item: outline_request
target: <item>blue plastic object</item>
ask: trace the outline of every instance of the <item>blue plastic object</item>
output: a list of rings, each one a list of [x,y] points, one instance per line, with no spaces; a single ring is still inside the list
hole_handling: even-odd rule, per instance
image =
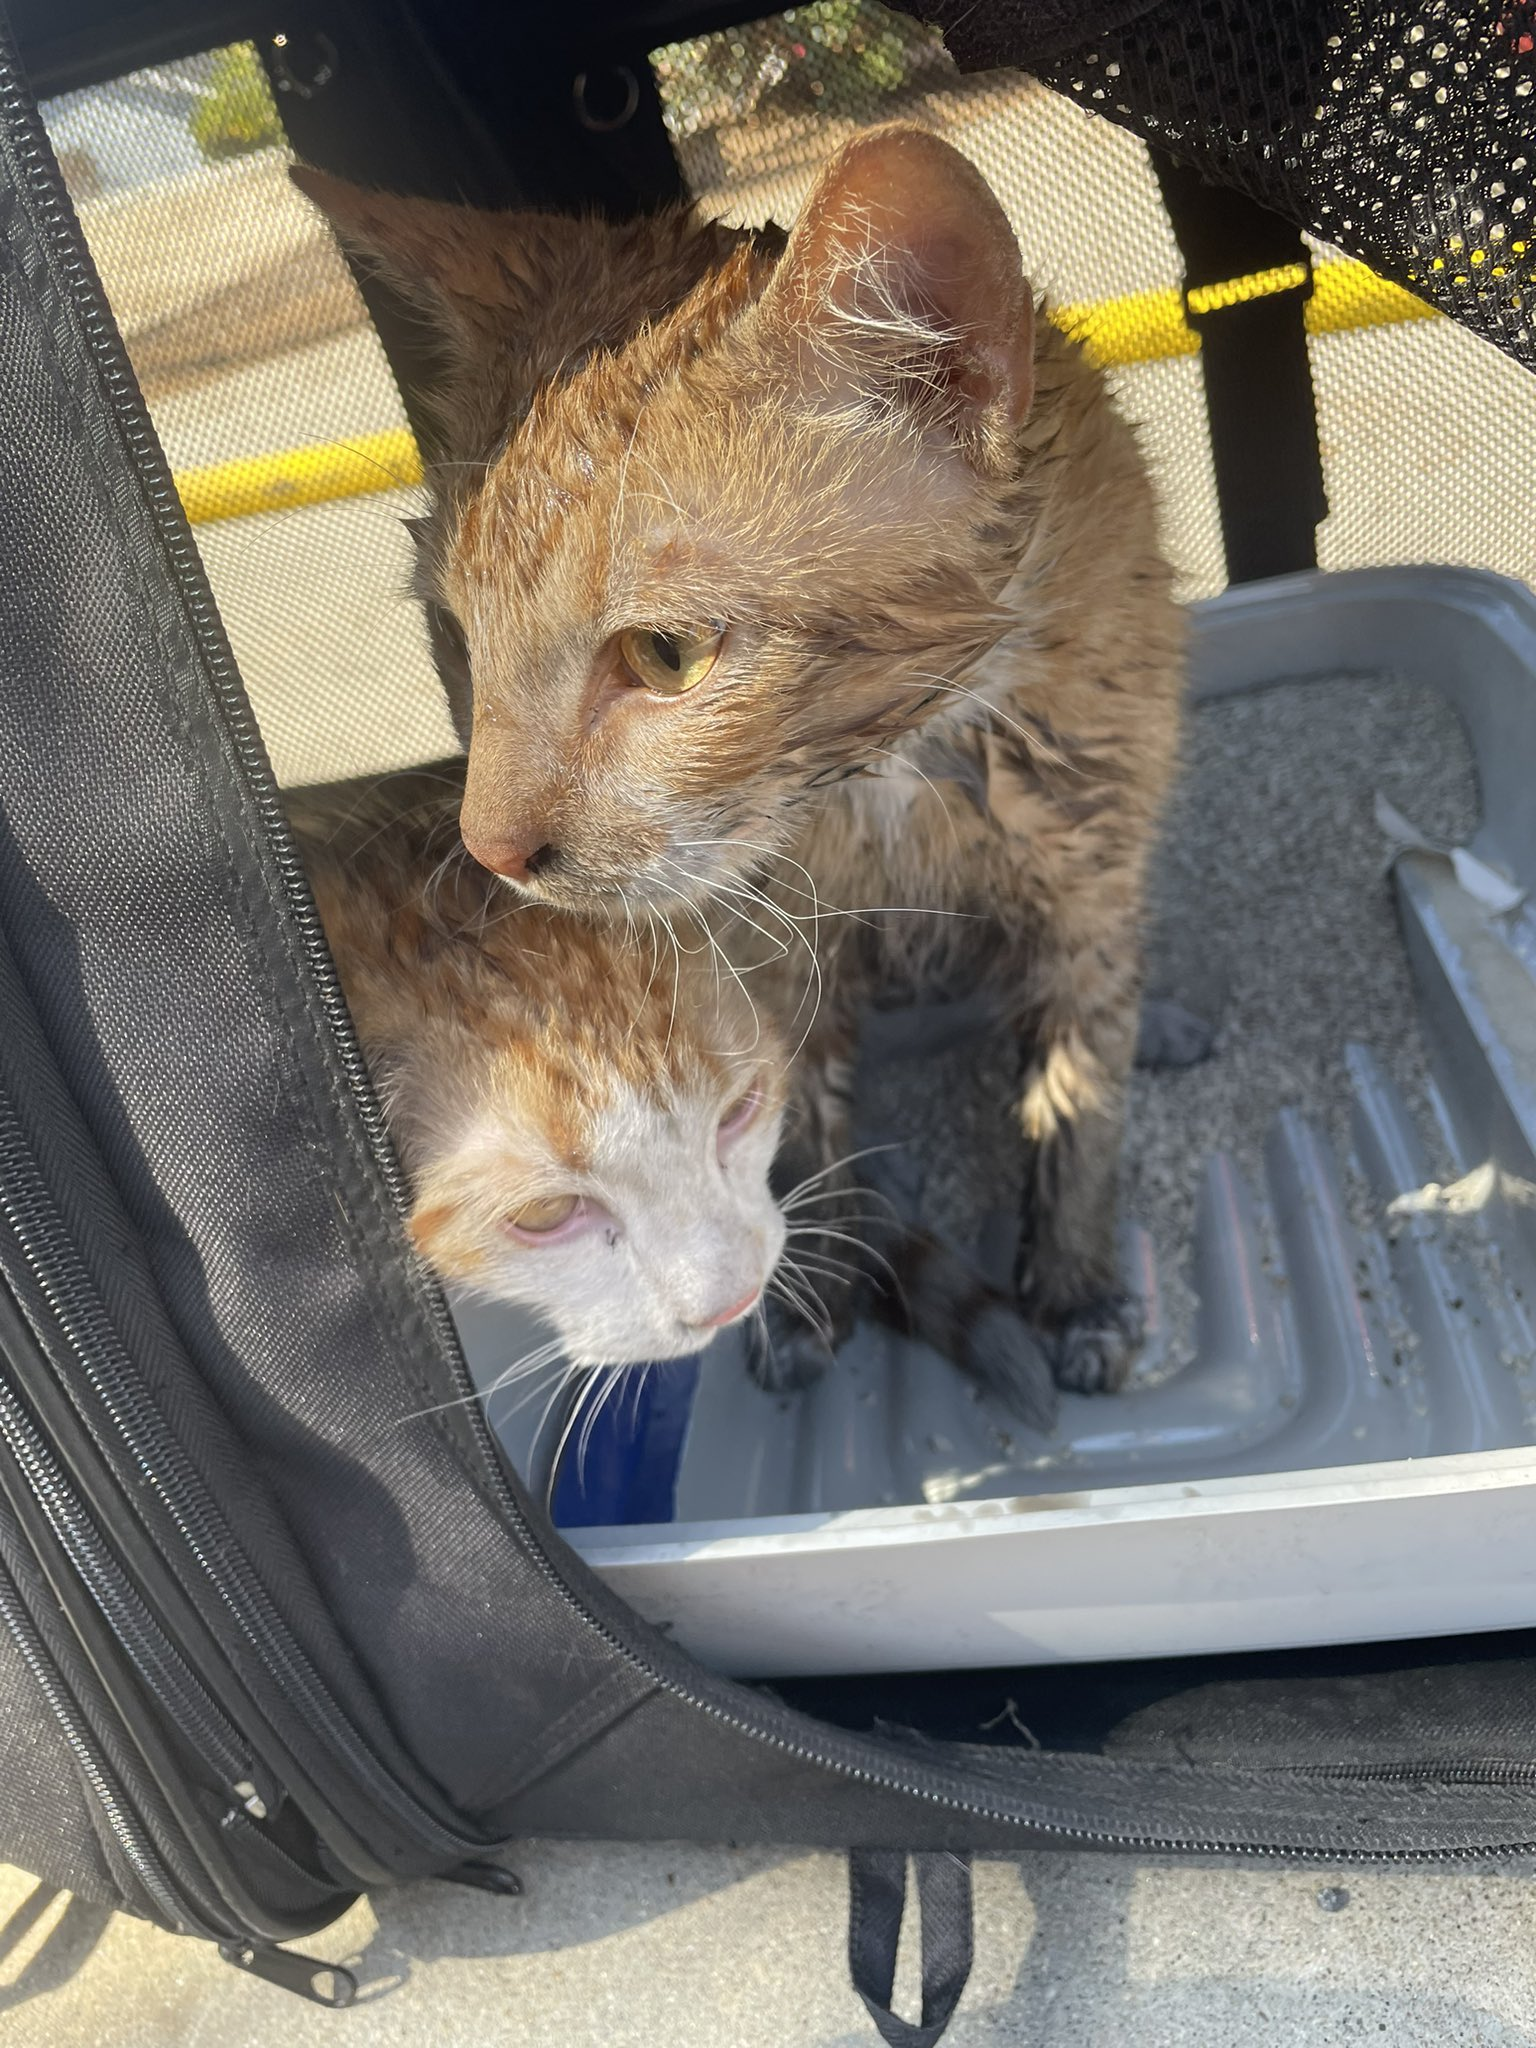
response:
[[[587,1429],[583,1421],[570,1431],[557,1467],[552,1495],[553,1518],[557,1526],[568,1529],[668,1522],[674,1519],[676,1483],[701,1363],[696,1357],[633,1367],[608,1395]]]

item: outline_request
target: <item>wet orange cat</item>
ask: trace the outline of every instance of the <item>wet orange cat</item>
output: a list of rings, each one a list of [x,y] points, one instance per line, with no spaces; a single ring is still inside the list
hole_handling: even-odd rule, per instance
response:
[[[1136,446],[1084,356],[1038,314],[1007,216],[967,159],[923,129],[868,131],[830,159],[788,236],[736,233],[676,211],[621,225],[458,208],[361,192],[309,171],[298,178],[351,242],[436,317],[447,344],[432,515],[423,533],[425,590],[457,655],[450,692],[471,755],[462,831],[473,852],[527,898],[610,917],[765,890],[789,914],[828,902],[966,913],[817,923],[826,994],[802,1059],[803,1139],[822,1158],[839,1151],[856,1008],[931,989],[984,991],[1025,1049],[1015,1113],[1032,1148],[1019,1292],[1053,1342],[1061,1383],[1091,1389],[1120,1383],[1139,1331],[1116,1277],[1113,1195],[1125,1080],[1136,1040],[1143,875],[1178,748],[1183,636]]]
[[[840,1242],[832,1265],[820,1251],[826,1190],[814,1182],[777,1198],[769,1182],[787,1094],[786,1047],[740,986],[702,946],[685,953],[533,904],[518,904],[462,850],[455,827],[464,764],[451,762],[417,772],[293,792],[289,812],[340,978],[412,1187],[411,1235],[441,1276],[473,1291],[533,1308],[554,1327],[559,1355],[572,1366],[616,1366],[698,1352],[775,1296],[805,1329],[822,1323],[821,1289],[840,1272],[861,1283],[858,1298],[877,1318],[935,1348],[1036,1427],[1049,1427],[1054,1398],[1040,1350],[1014,1308],[937,1241],[892,1227],[859,1267],[858,1248]],[[758,1357],[773,1362],[761,1316],[752,1325]]]

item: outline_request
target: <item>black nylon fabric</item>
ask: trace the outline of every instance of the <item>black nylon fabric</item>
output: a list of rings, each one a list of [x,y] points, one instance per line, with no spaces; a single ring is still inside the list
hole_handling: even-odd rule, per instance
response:
[[[239,732],[240,694],[200,575],[120,354],[104,380],[89,268],[65,220],[48,225],[47,166],[34,128],[15,112],[0,143],[0,408],[11,458],[0,509],[0,908],[21,988],[62,1094],[31,1135],[77,1194],[122,1341],[152,1379],[156,1400],[351,1719],[409,1776],[402,1747],[465,1812],[501,1798],[535,1768],[541,1730],[560,1718],[583,1740],[648,1684],[573,1619],[552,1583],[509,1538],[489,1467],[452,1416],[419,1414],[451,1394],[449,1345],[404,1248],[397,1209],[322,1011],[294,890],[278,865],[258,798],[260,750]],[[15,1074],[20,1099],[42,1105],[49,1083]],[[181,545],[189,565],[177,579],[166,551]]]
[[[910,12],[941,23],[950,51],[967,71],[1026,65],[1080,103],[1360,258],[1528,365],[1536,367],[1536,233],[1536,0],[1419,0],[1386,9],[1367,0],[1162,0],[1152,8],[1106,10],[1073,44],[1045,48],[1025,5],[966,6],[963,0],[911,0]]]
[[[708,1839],[747,1843],[982,1852],[1026,1847],[1139,1848],[1207,1855],[1258,1853],[1327,1862],[1367,1857],[1473,1861],[1536,1860],[1536,1730],[1527,1727],[1521,1760],[1506,1759],[1486,1783],[1460,1781],[1457,1768],[1435,1757],[1398,1766],[1379,1778],[1366,1775],[1376,1763],[1370,1718],[1362,1716],[1349,1749],[1314,1748],[1299,1765],[1270,1769],[1244,1744],[1235,1763],[1213,1743],[1197,1763],[1186,1761],[1176,1739],[1132,1739],[1123,1756],[934,1742],[907,1735],[846,1739],[786,1715],[778,1747],[758,1749],[750,1763],[731,1727],[698,1717],[670,1696],[657,1695],[497,1816],[509,1830],[528,1835],[590,1835],[645,1840],[678,1834],[678,1782],[656,1760],[687,1756],[690,1779],[708,1790]],[[837,1775],[794,1744],[813,1733],[845,1766]],[[875,1779],[908,1779],[917,1796],[884,1790]]]
[[[849,1856],[850,1898],[849,1961],[851,1977],[887,2048],[933,2048],[948,2027],[969,1976],[973,1958],[973,1909],[969,1859],[949,1851],[913,1857],[920,1910],[921,1934],[921,2018],[914,2024],[894,2012],[892,2002],[900,1932],[907,1902],[907,1857],[896,1850],[854,1849]]]
[[[8,1629],[0,1626],[0,1816],[3,1820],[0,1854],[53,1885],[101,1906],[144,1911],[143,1902],[115,1872],[107,1848],[99,1836],[93,1809],[57,1721],[44,1706],[35,1677]],[[17,1596],[0,1566],[0,1611]]]

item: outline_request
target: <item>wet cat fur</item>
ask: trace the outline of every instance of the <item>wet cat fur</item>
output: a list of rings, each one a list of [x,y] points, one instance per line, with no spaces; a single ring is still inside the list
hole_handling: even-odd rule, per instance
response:
[[[470,724],[465,840],[490,867],[546,854],[526,892],[609,916],[760,891],[787,917],[827,904],[872,917],[815,919],[826,993],[802,1059],[805,1156],[825,1160],[841,1149],[855,1010],[934,989],[989,992],[1024,1048],[1016,1110],[1032,1152],[1018,1283],[1027,1310],[1055,1337],[1058,1378],[1086,1390],[1120,1383],[1138,1326],[1117,1285],[1112,1192],[1139,995],[1139,931],[1146,864],[1178,749],[1183,642],[1144,467],[1095,370],[1035,309],[1009,223],[979,173],[931,133],[900,127],[866,132],[830,159],[783,247],[673,212],[622,225],[485,213],[359,192],[307,171],[299,180],[346,235],[435,316],[445,337],[441,453],[424,541],[427,583],[463,652],[456,713]],[[679,699],[626,687],[612,652],[622,629],[695,630],[713,621],[728,633],[709,682]]]
[[[558,1329],[567,1360],[580,1365],[638,1362],[703,1349],[728,1311],[768,1286],[812,1310],[826,1270],[804,1241],[822,1197],[814,1187],[779,1211],[768,1177],[788,1088],[785,1046],[732,977],[720,975],[712,956],[635,943],[622,931],[514,900],[464,852],[455,827],[465,768],[461,759],[371,781],[320,786],[289,795],[290,817],[349,1004],[413,1186],[412,1236],[443,1278],[539,1309]],[[1017,1311],[945,1245],[877,1217],[864,1246],[841,1246],[853,1263],[854,1299],[882,1322],[936,1349],[1035,1428],[1049,1429],[1055,1406],[1045,1361]],[[524,1200],[580,1187],[608,1207],[617,1228],[549,1249],[508,1244],[504,1221]],[[789,1340],[771,1344],[760,1321],[753,1330],[760,1379],[792,1385],[809,1353]],[[750,1084],[761,1096],[755,1119],[725,1150],[716,1144],[719,1118]]]

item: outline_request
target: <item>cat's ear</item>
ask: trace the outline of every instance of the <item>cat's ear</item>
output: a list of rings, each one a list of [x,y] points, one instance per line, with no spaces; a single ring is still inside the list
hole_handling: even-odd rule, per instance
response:
[[[1033,396],[1034,306],[1015,237],[1004,210],[979,172],[956,149],[922,128],[892,125],[871,131],[847,144],[823,169],[804,204],[764,303],[827,355],[865,365],[873,378],[904,379],[914,392],[936,390],[987,441],[1009,433],[1026,417]]]
[[[307,165],[293,165],[289,173],[295,185],[327,218],[348,249],[376,265],[387,281],[406,297],[471,329],[504,329],[508,315],[524,307],[536,285],[516,214],[491,213],[459,205],[369,190]]]

